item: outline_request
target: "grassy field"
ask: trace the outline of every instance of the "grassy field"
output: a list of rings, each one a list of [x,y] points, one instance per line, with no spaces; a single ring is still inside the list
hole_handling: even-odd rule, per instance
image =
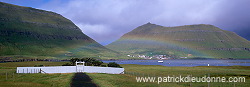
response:
[[[91,73],[87,73],[90,77],[94,83],[101,87],[191,87],[205,87],[209,86],[207,82],[199,83],[172,83],[174,82],[168,83],[163,83],[158,84],[157,82],[145,82],[147,83],[140,82],[136,82],[136,77],[144,77],[142,76],[148,77],[148,76],[152,77],[156,77],[177,76],[185,76],[190,75],[198,77],[206,76],[209,74],[212,78],[212,76],[221,77],[245,77],[247,82],[231,83],[227,83],[229,82],[224,83],[220,82],[214,83],[209,83],[210,87],[250,87],[250,66],[214,66],[206,67],[208,66],[188,67],[170,67],[155,65],[142,65],[124,64],[120,65],[125,68],[125,74],[103,74]],[[74,75],[73,73],[71,74],[16,74],[15,71],[17,66],[32,66],[36,65],[55,66],[60,66],[66,62],[41,62],[35,61],[33,62],[18,62],[0,63],[0,87],[35,87],[69,87],[71,82]],[[6,77],[6,72],[8,73],[7,78]]]
[[[16,74],[16,67],[19,66],[32,66],[36,65],[53,66],[59,66],[65,63],[66,62],[39,62],[36,61],[32,62],[14,62],[4,63],[0,63],[0,87],[69,87],[70,85],[71,80],[74,74],[73,73],[69,74],[39,74],[41,73],[35,74]],[[6,72],[7,74],[7,79],[6,76]]]
[[[207,76],[208,76],[208,74],[212,77],[239,77],[237,76],[242,77],[242,76],[246,78],[246,82],[232,83],[227,82],[225,83],[219,82],[209,83],[210,87],[234,87],[234,85],[237,87],[249,87],[250,85],[250,67],[248,66],[214,66],[206,67],[208,66],[190,67],[170,67],[154,65],[138,65],[124,64],[126,65],[122,65],[128,73],[128,74],[119,75],[105,74],[88,74],[93,80],[95,83],[102,87],[190,87],[191,84],[191,87],[207,87],[208,83],[207,82],[199,83],[172,83],[174,82],[169,83],[165,83],[149,82],[145,83],[141,82],[136,82],[136,76],[143,77],[141,76],[149,77],[147,76],[154,77],[158,77],[177,76],[185,76],[190,75],[198,77]]]

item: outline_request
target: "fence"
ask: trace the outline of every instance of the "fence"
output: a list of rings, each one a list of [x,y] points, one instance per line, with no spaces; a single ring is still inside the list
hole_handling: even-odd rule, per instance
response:
[[[116,74],[123,74],[124,70],[124,68],[119,68],[109,67],[105,67],[89,66],[54,66],[52,67],[17,67],[17,68],[16,72],[19,73],[73,73],[80,72],[95,73],[101,73]]]
[[[67,78],[68,76],[72,76],[72,74],[40,74],[39,73],[37,74],[29,73],[31,74],[16,73],[16,69],[6,69],[6,71],[0,71],[0,87],[22,87],[29,86],[34,87],[38,86],[49,87],[71,87],[70,84],[71,78]],[[60,81],[56,81],[58,80],[62,80],[68,82],[70,83],[63,83]],[[66,76],[66,78],[63,77]],[[65,80],[66,79],[68,80]]]
[[[104,67],[90,66],[84,66],[84,72],[91,73],[101,73],[116,74],[124,74],[124,68],[120,68],[108,67]]]
[[[1,74],[5,74],[5,80],[13,79],[18,78],[18,75],[20,74],[11,73],[5,72],[7,73],[3,73]]]

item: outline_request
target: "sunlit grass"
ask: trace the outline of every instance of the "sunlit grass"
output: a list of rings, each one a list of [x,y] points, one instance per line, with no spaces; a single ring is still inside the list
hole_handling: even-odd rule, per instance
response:
[[[210,83],[209,82],[210,87],[233,87],[234,85],[242,87],[249,87],[250,85],[250,67],[248,66],[214,66],[206,67],[208,66],[188,67],[170,67],[155,65],[139,65],[127,64],[123,64],[122,67],[124,67],[126,72],[129,72],[130,74],[115,75],[109,74],[88,74],[93,80],[97,84],[102,87],[153,87],[190,87],[190,85],[193,87],[207,87],[208,83],[172,83],[174,82],[168,83],[163,83],[157,84],[157,82],[153,83],[151,82],[144,83],[136,82],[136,76],[143,76],[147,77],[148,76],[152,77],[153,76],[157,77],[178,76],[185,76],[190,75],[198,77],[206,76],[211,75],[209,76],[224,77],[233,77],[242,76],[246,78],[246,82],[234,83],[223,83],[219,82],[215,83]]]
[[[36,65],[52,66],[60,66],[66,63],[67,62],[56,62],[42,61],[31,61],[29,62],[14,62],[0,63],[0,67],[14,67],[12,68],[19,67],[32,67]]]
[[[215,83],[210,83],[210,87],[233,87],[234,85],[237,87],[249,87],[250,85],[250,66],[211,66],[183,67],[169,67],[157,65],[145,65],[125,64],[120,65],[125,68],[125,71],[131,73],[129,74],[108,74],[90,73],[86,73],[94,80],[92,81],[101,87],[190,87],[191,84],[192,86],[193,87],[207,87],[208,83],[172,83],[174,82],[168,83],[162,83],[158,84],[157,82],[151,82],[144,83],[136,82],[136,76],[154,76],[158,77],[173,76],[180,76],[178,75],[185,76],[190,75],[200,77],[206,75],[224,77],[228,77],[230,76],[235,77],[242,76],[246,78],[246,82],[234,83],[223,83],[219,82]],[[32,66],[37,65],[39,64],[49,66],[59,66],[65,63],[66,62],[48,62],[35,61],[31,62],[18,62],[0,63],[0,87],[46,87],[50,86],[55,87],[69,87],[70,85],[71,80],[74,74],[73,73],[69,74],[39,74],[41,73],[35,74],[17,74],[15,73],[17,65],[18,66]],[[8,73],[8,77],[6,81],[6,72]]]
[[[16,67],[21,66],[31,66],[31,67],[35,65],[55,66],[60,66],[66,62],[48,62],[34,61],[32,62],[14,62],[4,63],[0,63],[0,87],[69,87],[70,85],[71,79],[74,74],[73,73],[65,74],[43,74],[39,73],[35,74],[17,74],[16,71]],[[7,75],[7,79],[6,77]]]

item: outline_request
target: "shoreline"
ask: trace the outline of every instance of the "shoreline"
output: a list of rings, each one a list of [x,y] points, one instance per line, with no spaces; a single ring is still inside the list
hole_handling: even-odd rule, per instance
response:
[[[100,59],[102,62],[102,60],[107,61],[112,61],[112,60],[116,61],[120,60],[118,61],[123,60],[250,60],[250,58],[243,58],[239,59],[233,58],[177,58],[173,59]]]

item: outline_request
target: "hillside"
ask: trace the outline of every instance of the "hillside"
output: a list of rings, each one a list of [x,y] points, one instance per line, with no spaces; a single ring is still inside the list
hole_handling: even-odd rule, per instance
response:
[[[0,56],[47,56],[53,58],[81,57],[93,57],[108,56],[105,54],[113,55],[118,54],[106,48],[95,41],[86,35],[82,33],[82,31],[72,22],[66,18],[65,18],[59,14],[52,12],[36,9],[28,7],[23,7],[9,4],[0,2],[0,41]]]
[[[124,53],[128,55],[146,55],[150,56],[155,55],[166,55],[170,57],[187,57],[192,58],[196,57],[211,58],[250,58],[250,42],[247,40],[232,32],[223,30],[216,27],[212,25],[201,24],[195,25],[190,25],[171,27],[166,27],[154,24],[148,23],[138,27],[130,32],[129,32],[124,35],[118,40],[106,46],[106,47],[116,51]]]

